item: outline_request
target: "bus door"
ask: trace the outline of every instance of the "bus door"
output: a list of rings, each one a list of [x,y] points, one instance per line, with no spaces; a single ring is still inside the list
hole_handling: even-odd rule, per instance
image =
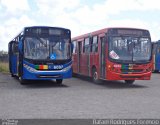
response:
[[[78,41],[78,49],[77,53],[78,57],[78,72],[79,74],[81,72],[80,68],[81,70],[81,63],[82,65],[81,60],[82,47],[82,41]]]
[[[89,75],[89,77],[91,73],[90,72],[90,49],[89,52],[87,55],[87,75]]]
[[[156,48],[155,61],[155,70],[158,70],[156,71],[160,70],[160,44],[158,43]]]
[[[82,73],[87,76],[90,75],[90,39],[88,36],[86,39],[85,37],[83,44],[84,42],[83,47],[83,53],[82,57],[83,61],[83,69]]]
[[[17,53],[18,47],[17,49],[17,45],[14,41],[14,43],[11,43],[11,47],[12,47],[11,52],[11,56],[10,60],[11,58],[11,64],[10,62],[11,66],[11,73],[13,74],[17,74],[17,59],[18,61]]]
[[[12,68],[11,64],[12,64],[11,60],[12,52],[12,43],[9,43],[8,49],[9,59],[9,70],[11,74],[12,72]]]
[[[105,52],[106,54],[106,46],[105,42],[106,44],[105,39],[104,35],[103,35],[99,37],[100,39],[100,78],[105,79],[106,74],[105,76],[106,71],[105,73],[106,63],[106,57],[105,59],[106,55]]]

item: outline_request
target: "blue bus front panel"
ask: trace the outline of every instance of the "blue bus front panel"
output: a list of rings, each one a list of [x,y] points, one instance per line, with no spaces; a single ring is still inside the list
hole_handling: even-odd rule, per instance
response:
[[[155,70],[160,70],[160,54],[158,52],[155,57]]]
[[[62,65],[63,66],[62,69],[50,70],[51,69],[45,70],[37,70],[35,67],[37,66],[30,63],[26,62],[28,61],[23,61],[23,74],[22,78],[28,80],[45,80],[58,79],[62,79],[71,78],[72,76],[71,62],[70,62],[66,64]],[[59,65],[54,65],[57,66]]]

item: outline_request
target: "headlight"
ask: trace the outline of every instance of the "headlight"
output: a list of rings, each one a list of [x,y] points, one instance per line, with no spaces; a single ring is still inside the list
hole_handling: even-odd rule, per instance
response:
[[[37,70],[25,64],[23,66],[30,72],[37,72]]]
[[[71,67],[71,65],[69,65],[69,66],[64,68],[64,69],[61,70],[64,71],[64,72],[70,69]]]

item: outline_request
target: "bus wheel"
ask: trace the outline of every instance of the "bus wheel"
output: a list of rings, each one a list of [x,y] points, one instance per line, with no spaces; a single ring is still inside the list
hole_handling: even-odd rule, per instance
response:
[[[154,70],[154,73],[159,73],[159,70]]]
[[[62,84],[63,79],[56,79],[56,81],[58,84]]]
[[[15,75],[13,74],[11,74],[11,77],[15,77]]]
[[[98,73],[96,69],[94,68],[92,72],[92,79],[94,83],[98,83],[99,79],[98,78]]]
[[[133,84],[135,80],[125,80],[125,83],[129,85]]]
[[[24,79],[21,78],[23,77],[19,77],[19,80],[21,85],[25,85],[26,83]]]

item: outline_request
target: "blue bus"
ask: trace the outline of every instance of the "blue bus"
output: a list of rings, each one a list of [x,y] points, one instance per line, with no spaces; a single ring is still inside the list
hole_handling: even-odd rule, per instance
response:
[[[153,72],[154,72],[158,73],[160,70],[160,40],[156,42],[154,42],[152,43],[153,53]]]
[[[63,79],[70,78],[72,77],[72,71],[71,46],[71,31],[68,29],[57,27],[37,26],[33,26],[31,27],[25,27],[21,33],[16,36],[13,40],[9,42],[8,48],[9,56],[9,69],[12,77],[17,76],[19,79],[21,84],[25,84],[27,80],[50,80],[55,79],[58,84],[62,83]]]

